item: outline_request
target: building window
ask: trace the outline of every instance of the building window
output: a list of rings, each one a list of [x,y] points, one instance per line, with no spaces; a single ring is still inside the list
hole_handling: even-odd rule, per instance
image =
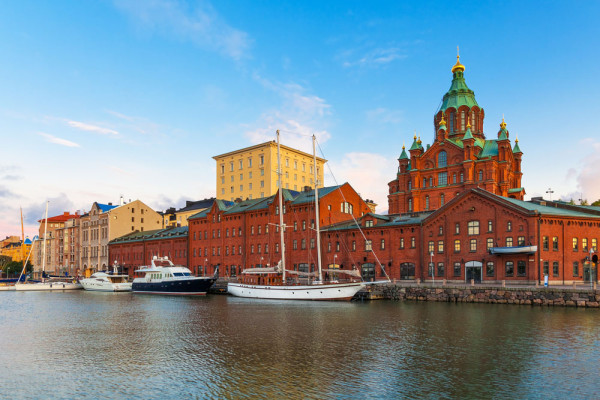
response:
[[[591,248],[593,251],[597,251],[597,239],[593,238],[592,240],[591,238]]]
[[[484,171],[480,170],[479,169],[478,176],[479,181],[482,181],[483,179],[483,172]]]
[[[404,238],[400,238],[400,244],[399,248],[402,249],[404,249],[405,245],[404,242]]]
[[[513,222],[509,221],[507,223],[507,231],[510,232],[512,231],[512,223]]]
[[[559,263],[556,261],[554,261],[553,264],[553,275],[554,277],[558,277],[559,275]]]
[[[294,221],[294,226],[293,230],[296,231],[297,231],[297,221]]]
[[[381,250],[385,250],[385,239],[381,239],[381,247],[380,245]],[[339,251],[339,241],[337,244],[337,251]]]
[[[447,153],[443,150],[439,152],[438,157],[438,168],[446,167],[447,165]]]
[[[459,262],[455,262],[453,266],[453,273],[454,277],[460,277],[461,275],[461,263]]]
[[[523,236],[519,236],[517,239],[517,245],[520,246],[525,246],[525,237]]]
[[[440,207],[444,206],[445,202],[445,196],[446,195],[442,194],[440,196]]]
[[[295,238],[293,241],[293,249],[296,250],[297,248],[297,241]]]
[[[425,210],[429,210],[429,197],[427,194],[425,197]]]
[[[443,253],[444,251],[444,241],[438,241],[438,253]]]
[[[573,277],[578,277],[579,275],[579,264],[576,260],[574,263],[573,261]]]
[[[455,234],[459,234],[460,232],[460,223],[455,223]]]
[[[373,220],[366,220],[365,223],[365,227],[373,227]]]
[[[275,252],[278,253],[279,253],[279,243],[275,243]]]
[[[301,247],[302,249],[306,249],[306,239],[302,239],[301,242]]]
[[[518,261],[517,266],[517,276],[522,277],[526,276],[526,262],[524,261]]]
[[[586,238],[582,238],[582,251],[587,252],[588,252],[588,239]]]
[[[494,243],[493,238],[488,238],[487,241],[487,250],[488,250],[494,247]]]
[[[443,227],[444,226],[440,225],[438,230],[438,234],[439,236],[443,235]]]
[[[506,247],[513,247],[513,238],[511,237],[506,237]]]
[[[506,261],[505,266],[505,276],[513,276],[514,274],[514,263],[511,261]]]
[[[423,178],[423,188],[426,188],[427,184],[427,179],[425,178]]]
[[[330,252],[331,252],[331,242],[328,242],[327,245],[327,251]]]
[[[544,261],[543,264],[543,275],[547,276],[548,274],[549,276],[549,263],[548,261]]]
[[[243,160],[239,160],[239,169],[243,169]]]
[[[315,240],[316,239],[312,238],[310,240],[310,245],[311,249],[314,249],[315,247]],[[338,246],[339,248],[339,244],[338,242]]]
[[[471,239],[470,242],[470,252],[476,252],[477,250],[477,240],[475,239]]]
[[[455,116],[454,112],[452,112],[451,111],[449,120],[450,126],[449,125],[450,130],[450,133],[454,133],[455,121]]]
[[[463,183],[464,181],[464,174],[462,171],[460,174],[460,183]]]
[[[547,236],[543,236],[542,244],[543,248],[543,250],[549,250],[549,237]]]
[[[303,220],[302,223],[302,230],[305,231],[306,229],[306,220]]]
[[[460,129],[461,131],[465,131],[465,113],[463,110],[461,113],[461,125]]]
[[[493,222],[492,220],[488,220],[488,231],[489,233],[493,232]]]
[[[365,241],[365,251],[372,251],[372,241],[368,239],[366,240]]]
[[[572,248],[573,246],[573,251],[578,251],[578,238],[573,238],[572,241],[573,241]]]
[[[429,262],[428,265],[428,276],[433,277],[434,277],[434,264],[433,262]]]
[[[435,245],[434,241],[429,241],[428,244],[428,253],[430,254],[434,252],[435,250]]]
[[[461,249],[461,241],[459,239],[455,239],[457,240],[454,240],[454,251],[455,253],[459,253]]]
[[[455,184],[457,183],[456,174],[457,173],[453,173],[453,183]]]
[[[468,224],[468,235],[479,235],[479,221],[469,221]]]
[[[356,251],[356,242],[354,239],[352,242],[352,251]]]
[[[408,211],[411,212],[412,212],[412,199],[408,199]]]
[[[437,267],[437,276],[441,276],[440,277],[444,276],[444,263],[442,262],[438,262]]]
[[[411,237],[411,247],[409,248],[415,248],[416,246],[416,241],[415,237]]]
[[[489,277],[494,277],[494,262],[487,262],[486,267],[486,276]]]
[[[558,237],[555,236],[552,238],[553,242],[553,251],[558,251]]]

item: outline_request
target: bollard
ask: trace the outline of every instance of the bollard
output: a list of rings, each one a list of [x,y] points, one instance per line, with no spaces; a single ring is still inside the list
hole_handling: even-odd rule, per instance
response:
[[[474,279],[471,279],[471,286],[474,286],[475,282]]]
[[[504,280],[502,280],[502,287],[506,287],[506,281]]]

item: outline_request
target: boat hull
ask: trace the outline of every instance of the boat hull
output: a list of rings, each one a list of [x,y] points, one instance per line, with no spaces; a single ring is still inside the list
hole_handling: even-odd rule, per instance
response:
[[[83,279],[81,282],[83,289],[90,291],[115,292],[128,292],[132,291],[132,282],[126,283],[122,283],[100,282],[90,282],[86,280],[88,279]]]
[[[15,291],[56,291],[75,290],[79,290],[84,289],[80,283],[66,282],[39,282],[41,283],[21,284],[15,284]]]
[[[138,281],[134,280],[132,287],[132,291],[135,293],[172,295],[206,295],[209,289],[217,279],[213,278],[202,278],[196,277],[192,279],[181,279],[169,281],[153,282]]]
[[[252,285],[240,283],[228,283],[228,293],[237,297],[266,299],[283,300],[309,300],[330,301],[337,300],[348,301],[352,299],[356,293],[365,287],[364,283],[360,282],[353,283],[328,284],[318,285],[269,286],[259,285]]]

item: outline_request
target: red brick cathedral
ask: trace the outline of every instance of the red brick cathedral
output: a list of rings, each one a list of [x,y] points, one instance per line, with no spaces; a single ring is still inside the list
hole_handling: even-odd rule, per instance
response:
[[[389,183],[389,213],[393,214],[433,210],[437,209],[464,190],[477,187],[498,195],[523,200],[524,190],[521,186],[521,163],[522,153],[516,139],[514,147],[510,145],[509,132],[503,119],[496,139],[487,139],[483,129],[485,113],[483,108],[479,107],[473,91],[467,86],[464,76],[465,67],[461,64],[457,55],[457,62],[452,69],[453,77],[450,89],[443,97],[441,108],[434,117],[435,138],[432,145],[424,149],[420,138],[415,135],[408,157],[404,145],[398,161],[399,165],[396,178]]]

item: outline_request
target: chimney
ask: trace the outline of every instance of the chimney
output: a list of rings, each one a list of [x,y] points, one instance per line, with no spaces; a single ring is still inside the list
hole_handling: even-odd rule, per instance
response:
[[[123,195],[121,195],[120,198],[119,204],[120,206],[124,205],[124,202]]]
[[[107,204],[111,206],[114,204],[111,202],[110,202]]]
[[[308,192],[312,191],[312,190],[311,186],[304,186],[304,192]]]

